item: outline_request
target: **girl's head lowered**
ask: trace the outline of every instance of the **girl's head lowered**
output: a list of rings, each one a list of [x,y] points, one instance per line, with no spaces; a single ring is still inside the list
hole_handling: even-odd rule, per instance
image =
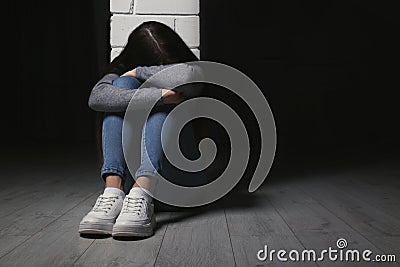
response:
[[[178,34],[168,26],[162,23],[154,21],[149,21],[143,23],[133,30],[129,36],[127,44],[121,53],[111,63],[108,67],[107,73],[116,73],[120,75],[139,66],[163,65],[168,64],[188,62],[198,60],[194,54]]]

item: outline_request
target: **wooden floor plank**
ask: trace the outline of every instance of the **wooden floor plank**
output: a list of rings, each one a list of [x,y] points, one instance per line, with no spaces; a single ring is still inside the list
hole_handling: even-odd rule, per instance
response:
[[[8,182],[6,186],[1,187],[0,196],[0,226],[4,228],[3,219],[21,209],[25,209],[36,202],[48,197],[55,193],[63,191],[65,186],[71,186],[77,189],[81,186],[91,185],[96,186],[95,190],[103,183],[100,177],[98,167],[96,163],[93,159],[88,158],[80,159],[85,156],[80,154],[80,157],[65,158],[64,154],[55,153],[52,158],[43,157],[29,157],[25,154],[18,162],[9,162],[2,173],[2,177],[15,177]]]
[[[100,266],[153,266],[162,241],[162,235],[156,235],[149,238],[134,240],[117,240],[110,238],[105,239],[100,242],[94,242],[84,254],[79,259],[73,266],[91,266],[95,267]]]
[[[173,212],[171,215],[171,221],[168,226],[165,234],[159,254],[156,261],[155,266],[234,266],[235,264],[224,212],[222,208],[216,208],[216,204],[203,208],[196,208],[195,210],[186,212],[187,211]]]
[[[327,179],[327,183],[331,184],[347,194],[354,196],[366,203],[370,206],[374,207],[383,212],[400,220],[400,213],[396,207],[400,207],[400,197],[399,190],[393,186],[393,177],[385,177],[384,173],[376,174],[369,172],[368,174],[364,171],[356,171],[348,173],[339,173],[334,176],[333,179]],[[371,180],[365,179],[366,176],[370,177],[372,176],[379,177]]]
[[[40,199],[34,200],[32,204],[0,219],[0,224],[1,226],[0,235],[6,234],[9,235],[32,235],[79,203],[93,193],[99,186],[92,182],[83,183],[79,185],[66,182],[64,181],[56,185],[48,186],[49,191],[43,193]]]
[[[238,192],[233,195],[226,201],[225,210],[228,226],[233,248],[235,259],[237,266],[255,266],[261,264],[268,266],[281,266],[282,262],[279,262],[276,258],[261,260],[257,259],[257,253],[267,245],[268,251],[272,249],[278,250],[283,249],[289,251],[293,249],[300,251],[304,248],[288,226],[272,205],[268,202],[260,191],[251,194],[247,192]],[[285,263],[292,266],[318,266],[313,263],[290,262]]]
[[[43,229],[28,239],[9,253],[0,259],[0,266],[71,266],[95,240],[80,237],[78,231],[79,222],[82,218],[92,206],[97,197],[99,192],[95,192],[76,207],[66,213],[48,225]]]
[[[336,187],[322,181],[323,180],[318,180],[306,185],[302,184],[298,184],[295,186],[301,186],[305,192],[306,192],[339,218],[345,222],[372,243],[383,252],[388,253],[399,253],[400,235],[400,220],[388,215],[377,208],[374,207],[356,197],[341,190]],[[386,236],[387,240],[394,239],[398,240],[397,244],[390,245],[388,242],[382,242]]]
[[[299,174],[292,172],[293,176],[267,181],[260,190],[252,194],[247,193],[231,194],[232,198],[209,206],[185,211],[158,212],[155,236],[140,240],[115,240],[110,237],[102,238],[80,237],[78,233],[79,220],[90,210],[101,190],[103,183],[99,175],[99,167],[92,153],[77,153],[75,148],[59,150],[54,149],[44,156],[35,158],[35,152],[21,157],[17,154],[4,166],[2,176],[13,177],[7,187],[0,187],[0,266],[172,266],[280,266],[284,265],[301,266],[374,266],[374,264],[336,262],[298,263],[262,262],[257,260],[256,253],[266,245],[271,249],[299,250],[308,249],[318,250],[335,247],[337,238],[346,238],[350,249],[369,249],[375,253],[396,253],[399,260],[400,215],[398,209],[400,202],[400,169],[395,163],[361,164],[353,169],[350,163],[344,168],[321,169],[315,172],[311,169]],[[398,266],[398,264],[385,263],[381,266]]]
[[[268,200],[269,200],[292,230],[296,236],[307,249],[314,249],[318,251],[330,247],[336,247],[336,241],[340,238],[345,238],[348,242],[348,248],[357,249],[369,249],[376,253],[383,252],[363,236],[355,231],[348,225],[327,209],[315,200],[293,185],[293,181],[290,183],[282,183],[276,186],[267,186],[263,187],[263,192]],[[359,264],[340,262],[331,262],[326,259],[321,263],[325,266],[361,266]],[[306,183],[306,181],[301,181],[301,183]]]
[[[124,239],[120,240],[111,238],[96,239],[84,254],[75,262],[74,266],[153,266],[160,248],[171,214],[170,212],[160,212],[156,214],[156,220],[157,224],[155,230],[154,236],[142,239]]]
[[[34,186],[37,184],[32,184],[32,186],[24,186],[25,190],[31,190],[34,194],[31,199],[27,198],[22,198],[30,202],[21,207],[21,201],[14,205],[10,205],[10,207],[17,209],[12,213],[0,218],[0,240],[11,240],[2,250],[2,256],[17,247],[39,231],[56,220],[66,212],[77,205],[83,200],[92,195],[95,190],[99,188],[99,183],[93,179],[84,179],[79,184],[75,182],[75,177],[63,177],[57,172],[47,178],[48,183],[38,183],[39,187]],[[81,170],[81,174],[85,174],[85,170]],[[79,169],[74,171],[79,173]],[[60,178],[55,178],[58,174]],[[93,177],[93,171],[92,175],[87,177]],[[76,233],[76,229],[72,234]]]
[[[14,249],[19,245],[21,244],[31,236],[25,235],[27,236],[21,235],[22,236],[8,235],[3,235],[1,236],[0,237],[0,266],[2,261],[1,258],[2,257]]]
[[[18,178],[19,183],[7,184],[0,193],[1,198],[0,207],[0,218],[8,215],[22,208],[26,208],[28,206],[32,204],[39,199],[47,196],[49,190],[57,188],[55,185],[61,182],[64,178],[55,176],[49,173],[30,173],[31,177],[39,177],[43,178],[35,182],[30,181],[29,179],[24,178],[20,177],[28,174],[24,173],[16,174]]]

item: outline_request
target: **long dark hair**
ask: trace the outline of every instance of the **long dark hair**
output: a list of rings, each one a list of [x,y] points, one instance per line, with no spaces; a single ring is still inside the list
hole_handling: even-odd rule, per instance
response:
[[[128,41],[123,50],[107,67],[103,75],[110,73],[115,73],[120,75],[139,66],[161,65],[197,61],[198,59],[178,34],[168,26],[162,23],[154,21],[147,21],[135,28],[129,35]],[[102,137],[102,125],[104,113],[98,111],[97,115],[96,132],[97,145],[101,161],[103,160],[102,147],[101,141]]]

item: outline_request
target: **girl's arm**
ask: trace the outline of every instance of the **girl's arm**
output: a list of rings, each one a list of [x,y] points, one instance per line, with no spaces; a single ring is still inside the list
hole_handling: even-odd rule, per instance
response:
[[[168,65],[163,65],[145,66],[140,66],[135,69],[136,73],[135,71],[136,76],[135,77],[143,81],[144,81],[148,79],[152,76],[158,72],[163,70],[169,67],[176,65],[177,64],[166,64]]]
[[[148,80],[152,86],[162,88],[174,88],[179,84],[186,83],[194,79],[200,78],[202,74],[201,68],[196,65],[192,65],[184,63],[178,63],[176,64],[158,65],[154,66],[142,67],[140,66],[135,69],[135,77],[143,81]],[[158,74],[154,76],[157,72]]]
[[[111,73],[106,75],[97,82],[93,88],[89,97],[88,104],[91,109],[102,112],[122,112],[126,110],[134,94],[135,96],[134,101],[134,107],[138,109],[146,107],[152,103],[156,102],[156,106],[163,105],[162,96],[162,89],[156,88],[130,89],[126,89],[112,85],[113,80],[117,79],[119,75]]]
[[[135,89],[126,89],[112,85],[113,80],[117,79],[119,75],[111,73],[106,75],[100,80],[96,84],[93,88],[89,97],[88,104],[91,109],[102,112],[122,112],[126,110],[131,98],[135,95],[134,102],[134,108],[139,109],[146,107],[150,104],[156,102],[156,106],[163,105],[163,92],[165,100],[170,97],[172,101],[176,101],[177,96],[175,96],[170,92],[166,92],[165,88],[171,89],[176,87],[180,83],[185,83],[194,78],[200,77],[201,71],[199,67],[182,63],[174,64],[154,66],[144,67],[137,67],[135,71],[135,77],[142,80],[149,80],[147,84],[147,88]],[[198,96],[203,88],[201,84],[199,85],[192,85],[184,86],[182,90],[186,98]],[[174,65],[178,65],[168,71],[167,69]],[[156,72],[161,72],[156,76],[152,77]],[[123,75],[130,75],[132,71],[125,74]],[[165,69],[165,71],[160,71]]]

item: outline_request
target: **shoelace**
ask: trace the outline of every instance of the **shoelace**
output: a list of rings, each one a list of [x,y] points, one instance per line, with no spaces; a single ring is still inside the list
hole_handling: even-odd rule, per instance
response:
[[[101,212],[102,211],[107,213],[111,208],[113,204],[118,198],[119,197],[111,197],[99,196],[98,200],[93,208],[93,211],[97,212]]]
[[[145,199],[144,197],[130,197],[128,194],[125,198],[125,199],[122,212],[135,213],[139,215],[140,214],[143,207],[144,207]]]

